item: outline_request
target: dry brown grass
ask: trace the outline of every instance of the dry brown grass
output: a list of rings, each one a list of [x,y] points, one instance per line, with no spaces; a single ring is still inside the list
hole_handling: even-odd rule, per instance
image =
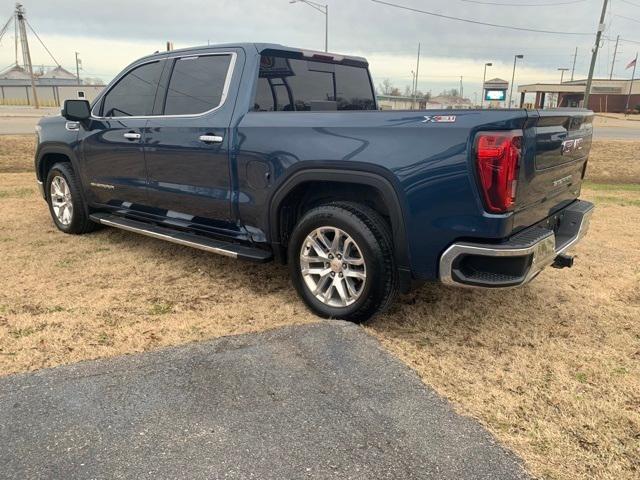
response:
[[[365,328],[421,375],[425,382],[450,399],[460,411],[476,417],[502,441],[523,457],[533,474],[553,479],[638,479],[640,468],[640,191],[638,185],[593,185],[585,189],[585,197],[596,201],[598,208],[587,240],[576,248],[577,260],[574,270],[547,270],[528,287],[502,292],[468,291],[428,285],[401,299],[392,311],[371,321]],[[54,229],[43,201],[37,197],[30,157],[12,153],[14,147],[30,155],[30,140],[0,137],[0,167],[17,173],[0,173],[0,246],[4,256],[0,266],[0,375],[94,358],[136,352],[167,345],[315,320],[294,295],[283,266],[256,266],[110,229],[79,237],[64,235]],[[591,174],[602,158],[597,148],[591,162]]]
[[[0,138],[0,174],[32,171],[34,167],[33,155],[35,142],[35,135],[2,135]]]
[[[639,132],[639,141],[594,141],[587,170],[587,179],[593,182],[602,183],[640,183],[640,129]]]

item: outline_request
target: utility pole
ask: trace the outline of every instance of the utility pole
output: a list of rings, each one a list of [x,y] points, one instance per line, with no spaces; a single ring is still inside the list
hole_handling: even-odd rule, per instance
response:
[[[513,67],[512,78],[510,87],[509,100],[507,107],[507,108],[511,108],[512,97],[513,87],[515,76],[516,65],[517,59],[523,59],[524,55],[520,54],[514,56],[514,62]]]
[[[414,92],[416,89],[416,78],[415,73],[413,70],[411,71],[412,79],[411,90],[410,90],[412,101],[412,110],[414,106],[414,102],[413,98]]]
[[[610,75],[609,79],[611,80],[613,75],[615,64],[615,63],[617,52],[619,41],[620,36],[618,34],[617,36],[614,50],[612,63]]]
[[[326,4],[321,4],[317,2],[310,0],[290,0],[289,4],[292,4],[300,2],[304,3],[325,15],[325,52],[328,52],[328,29],[329,27],[328,22],[329,18],[328,5]]]
[[[608,0],[603,0],[603,4],[594,47],[593,46],[592,55],[586,87],[584,96],[583,107],[588,109],[590,94],[599,46],[602,34],[605,28],[605,18],[608,4]]]
[[[327,3],[325,6],[325,52],[328,52],[328,32],[329,24],[328,26],[329,14],[328,9],[329,5]]]
[[[463,91],[463,76],[460,76],[460,97],[461,99],[464,98]]]
[[[18,49],[19,37],[18,30],[17,11],[17,7],[14,16],[14,28],[15,48],[15,63],[17,67],[19,65],[18,60]]]
[[[20,3],[16,3],[16,20],[18,23],[24,64],[30,75],[34,103],[34,107],[38,110],[39,105],[35,83],[35,81],[29,48],[28,43],[24,17],[25,13],[23,7]]]
[[[638,55],[638,51],[635,56],[633,72],[631,78],[628,95],[627,97],[625,109],[625,116],[626,116],[629,109],[630,98],[632,93],[632,89],[634,81],[635,74],[637,66]]]
[[[576,46],[573,60],[573,64],[571,74],[571,81],[575,80],[574,79],[575,68],[577,56],[578,48]]]
[[[560,86],[561,85],[562,85],[565,71],[567,71],[570,69],[561,67],[557,70],[561,72]],[[559,91],[556,95],[556,107],[558,107],[560,102],[560,93]]]
[[[416,65],[415,78],[415,83],[413,93],[413,100],[412,105],[415,106],[416,96],[417,98],[418,79],[419,73],[420,55],[420,51],[421,45],[419,42],[418,44],[417,61]]]
[[[492,62],[487,62],[489,63],[485,63],[484,68],[483,76],[483,80],[481,92],[481,110],[484,106],[485,86],[486,78],[486,71],[488,66],[492,66]]]
[[[79,52],[75,52],[76,70],[77,80],[77,84],[80,85],[81,85],[80,75],[79,70],[80,72],[80,67],[81,61],[79,58]]]
[[[563,82],[563,80],[564,72],[570,70],[567,68],[558,68],[558,71],[561,71],[561,75],[560,84],[564,83]]]

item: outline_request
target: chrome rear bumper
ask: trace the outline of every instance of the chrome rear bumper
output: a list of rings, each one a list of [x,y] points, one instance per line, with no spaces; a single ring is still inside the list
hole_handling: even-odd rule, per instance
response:
[[[557,225],[551,230],[548,225],[548,220],[528,228],[512,237],[502,244],[484,244],[469,242],[455,243],[445,250],[440,259],[440,279],[443,284],[468,287],[502,288],[519,286],[525,284],[534,278],[546,267],[552,264],[556,258],[580,240],[587,232],[594,205],[585,201],[577,201],[552,216]]]

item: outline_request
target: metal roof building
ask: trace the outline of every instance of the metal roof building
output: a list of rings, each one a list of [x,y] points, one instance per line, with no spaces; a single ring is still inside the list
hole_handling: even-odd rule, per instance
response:
[[[520,105],[525,104],[525,95],[535,93],[535,99],[534,108],[545,108],[548,104],[547,100],[549,95],[556,99],[557,107],[576,107],[583,106],[584,96],[587,79],[556,83],[537,83],[518,86],[518,91],[521,95]],[[593,79],[588,108],[596,112],[624,112],[632,80],[608,79]],[[640,79],[634,79],[628,108],[633,109],[636,105],[640,105]]]
[[[76,76],[62,67],[57,66],[41,74],[34,74],[34,78],[36,86],[43,85],[51,86],[66,85],[77,85],[78,81]],[[20,66],[15,65],[0,73],[0,86],[31,86],[31,79],[27,70]]]
[[[19,66],[15,65],[14,66],[0,73],[0,85],[7,86],[17,86],[30,85],[30,76],[28,72],[23,68]]]
[[[76,76],[62,67],[58,66],[47,71],[42,75],[37,78],[37,85],[74,85],[78,84],[78,80]]]

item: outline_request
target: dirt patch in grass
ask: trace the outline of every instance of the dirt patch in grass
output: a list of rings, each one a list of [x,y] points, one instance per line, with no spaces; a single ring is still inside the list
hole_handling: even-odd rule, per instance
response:
[[[34,171],[34,161],[35,135],[2,135],[0,138],[0,174],[5,173],[12,173]]]
[[[587,184],[583,197],[596,201],[598,207],[588,237],[576,249],[576,266],[570,270],[548,269],[527,287],[506,291],[466,291],[429,284],[402,298],[392,310],[364,327],[417,372],[426,383],[451,400],[459,410],[480,420],[498,439],[521,455],[534,475],[556,479],[636,479],[640,470],[640,230],[639,185],[614,185],[621,179],[612,175],[609,184]],[[43,368],[93,358],[132,353],[175,344],[317,320],[294,295],[284,266],[243,263],[109,228],[84,236],[63,235],[54,228],[44,202],[36,195],[29,147],[23,148],[21,156],[0,164],[0,208],[0,247],[4,255],[0,267],[0,375]],[[0,152],[14,156],[5,138],[0,136]]]
[[[640,129],[639,132],[639,141],[594,141],[592,147],[588,164],[586,180],[596,183],[640,183]]]

